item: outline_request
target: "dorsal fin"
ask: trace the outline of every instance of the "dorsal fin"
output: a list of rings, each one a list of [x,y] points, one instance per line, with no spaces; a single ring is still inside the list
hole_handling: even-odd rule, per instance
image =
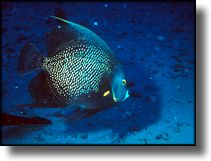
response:
[[[51,17],[66,23],[68,24],[72,24],[73,23],[69,21],[62,18],[60,18],[56,16],[49,16]]]
[[[55,55],[58,48],[65,43],[69,42],[70,41],[79,41],[81,40],[86,41],[92,44],[100,47],[106,51],[111,52],[110,48],[107,45],[102,39],[93,32],[85,27],[84,27],[80,25],[69,21],[59,17],[53,16],[49,16],[57,20],[59,20],[67,24],[68,25],[57,26],[57,27],[52,29],[47,35],[47,43],[48,55],[51,56]]]

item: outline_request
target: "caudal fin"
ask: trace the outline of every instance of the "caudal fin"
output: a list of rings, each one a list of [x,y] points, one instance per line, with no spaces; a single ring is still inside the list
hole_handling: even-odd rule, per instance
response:
[[[19,57],[17,71],[22,74],[36,70],[41,68],[41,66],[44,56],[42,56],[38,49],[31,43],[26,43],[23,47],[20,52],[20,56]]]

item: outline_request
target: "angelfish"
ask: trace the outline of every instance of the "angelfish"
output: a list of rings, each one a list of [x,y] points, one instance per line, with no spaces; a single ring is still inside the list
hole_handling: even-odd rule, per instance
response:
[[[97,35],[88,29],[80,25],[54,16],[50,16],[57,20],[61,21],[65,24],[52,29],[47,35],[47,40],[46,44],[48,53],[47,57],[41,54],[39,50],[31,43],[26,43],[21,50],[18,63],[18,72],[23,74],[37,70],[41,71],[36,77],[32,79],[29,85],[29,90],[33,98],[33,102],[27,106],[38,107],[78,107],[76,117],[83,113],[83,117],[86,117],[113,106],[117,103],[126,100],[129,96],[129,92],[127,88],[127,82],[120,63],[106,43]]]

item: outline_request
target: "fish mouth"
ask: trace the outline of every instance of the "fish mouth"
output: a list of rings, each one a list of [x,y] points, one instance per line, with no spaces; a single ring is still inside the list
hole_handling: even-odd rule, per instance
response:
[[[130,95],[128,90],[127,89],[124,99],[121,101],[127,100],[125,99],[129,98]]]
[[[125,96],[122,100],[118,100],[114,95],[113,98],[114,102],[122,102],[126,100],[128,98],[129,98],[130,95],[128,89],[125,94]]]

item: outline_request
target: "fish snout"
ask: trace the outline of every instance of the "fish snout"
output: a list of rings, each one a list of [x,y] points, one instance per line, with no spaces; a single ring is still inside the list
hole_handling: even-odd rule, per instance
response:
[[[129,95],[129,90],[128,90],[124,93],[126,94],[121,96],[123,97],[116,97],[114,94],[113,97],[114,102],[122,102],[126,100],[128,97],[129,99],[130,93]]]

